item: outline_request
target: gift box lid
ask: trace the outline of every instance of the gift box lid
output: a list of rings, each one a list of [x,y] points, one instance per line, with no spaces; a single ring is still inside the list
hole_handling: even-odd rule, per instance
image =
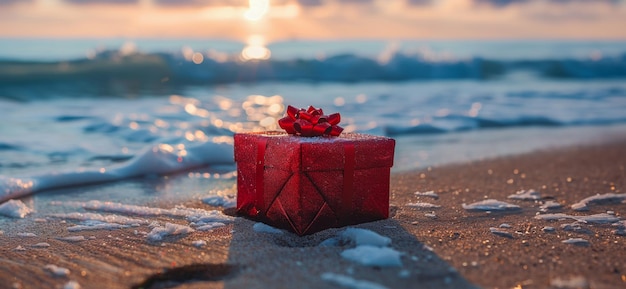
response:
[[[395,140],[386,137],[355,133],[344,133],[336,137],[323,136],[311,137],[305,137],[290,135],[283,132],[264,132],[240,133],[234,135],[235,145],[235,162],[244,163],[256,164],[260,149],[264,158],[264,166],[273,168],[289,170],[311,171],[342,170],[345,164],[346,150],[353,150],[355,169],[360,169],[380,167],[391,167],[393,163],[393,156],[395,144]]]

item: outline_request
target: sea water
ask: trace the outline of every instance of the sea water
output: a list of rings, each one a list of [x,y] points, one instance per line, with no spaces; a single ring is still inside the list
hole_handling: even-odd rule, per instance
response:
[[[279,129],[277,122],[288,105],[322,107],[326,113],[340,112],[345,131],[385,135],[397,139],[394,172],[598,141],[626,135],[626,42],[530,42],[412,41],[396,42],[374,41],[281,42],[270,45],[272,56],[269,60],[243,61],[237,56],[244,44],[226,41],[177,40],[136,40],[130,49],[124,39],[58,41],[30,39],[1,39],[0,44],[0,129],[0,198],[20,197],[39,191],[49,192],[38,198],[48,201],[120,201],[140,205],[165,199],[185,200],[230,192],[235,181],[232,153],[232,134],[239,132]],[[54,213],[64,210],[35,202],[32,207]],[[202,61],[188,57],[190,51],[203,54]]]

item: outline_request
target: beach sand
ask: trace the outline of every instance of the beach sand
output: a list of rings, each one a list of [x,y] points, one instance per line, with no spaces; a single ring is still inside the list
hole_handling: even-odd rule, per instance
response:
[[[0,288],[61,288],[72,279],[85,288],[347,288],[322,280],[321,275],[329,272],[376,283],[387,288],[626,288],[626,237],[614,233],[617,227],[606,224],[582,224],[577,231],[566,231],[560,226],[574,221],[547,221],[534,218],[542,202],[549,200],[562,204],[564,208],[548,212],[575,215],[588,215],[610,211],[618,217],[626,216],[626,203],[591,205],[588,212],[573,211],[569,206],[594,194],[623,193],[626,186],[626,141],[616,141],[608,144],[557,149],[456,165],[450,165],[391,175],[391,219],[355,226],[377,232],[392,239],[391,248],[403,252],[402,267],[366,267],[344,259],[339,255],[347,246],[318,247],[323,240],[334,236],[343,229],[331,229],[301,238],[289,233],[276,234],[257,232],[252,229],[254,222],[243,218],[211,232],[195,232],[177,237],[169,237],[160,242],[148,242],[144,234],[150,230],[145,226],[108,231],[104,230],[71,233],[67,231],[68,225],[56,220],[39,221],[19,220],[6,227],[0,235]],[[502,213],[466,211],[461,206],[487,199],[495,199],[520,206],[520,210]],[[506,197],[523,189],[537,190],[544,199],[540,201],[513,200]],[[50,264],[69,269],[69,276],[55,276],[43,267]],[[589,241],[586,246],[562,243],[569,238],[581,238]],[[406,204],[424,202],[441,206],[437,208],[419,208]],[[85,241],[63,241],[58,237],[84,235]],[[208,209],[215,209],[194,199],[187,206]],[[433,191],[439,198],[414,195],[416,191],[422,192]],[[158,221],[188,224],[183,220],[170,220],[166,218],[151,218]],[[17,237],[17,232],[34,232],[37,237]],[[198,248],[191,243],[197,240],[205,240],[208,245]],[[31,245],[47,242],[50,247],[36,248]],[[489,231],[492,226],[505,233],[498,235]],[[554,232],[543,232],[546,226],[554,227]],[[14,250],[20,245],[26,250]]]

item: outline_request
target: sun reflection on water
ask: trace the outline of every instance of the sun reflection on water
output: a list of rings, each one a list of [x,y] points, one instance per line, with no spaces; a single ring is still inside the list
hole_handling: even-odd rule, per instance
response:
[[[270,96],[258,95],[250,95],[241,101],[237,101],[220,95],[217,95],[208,101],[204,102],[198,99],[176,95],[170,96],[170,105],[178,106],[185,112],[191,116],[204,119],[191,124],[187,122],[178,123],[175,127],[184,131],[179,134],[189,141],[209,141],[211,136],[211,132],[215,130],[217,134],[224,134],[227,130],[231,133],[246,131],[256,131],[273,130],[278,129],[278,120],[283,114],[285,108],[283,96],[277,95]],[[165,128],[169,126],[161,121],[157,127]],[[201,126],[203,129],[196,129]]]
[[[256,60],[265,60],[269,59],[271,55],[271,51],[266,47],[265,38],[261,35],[256,34],[248,37],[247,44],[244,48],[241,53],[241,58],[243,61]]]

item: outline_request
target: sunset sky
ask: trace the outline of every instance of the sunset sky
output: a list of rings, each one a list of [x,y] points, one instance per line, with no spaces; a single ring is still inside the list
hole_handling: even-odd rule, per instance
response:
[[[261,34],[271,40],[300,39],[469,39],[626,39],[626,1],[620,0],[340,0],[0,0],[0,37],[154,37],[243,39],[251,34]]]

